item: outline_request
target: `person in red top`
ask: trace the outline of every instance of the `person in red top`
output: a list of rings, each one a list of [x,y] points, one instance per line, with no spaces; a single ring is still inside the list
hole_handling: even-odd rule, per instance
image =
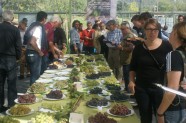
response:
[[[80,52],[82,52],[83,48],[84,38],[83,29],[83,25],[84,24],[80,23],[79,28],[80,42]]]
[[[55,15],[51,18],[51,20],[45,24],[45,28],[48,44],[49,42],[49,50],[47,51],[48,50],[43,51],[44,55],[42,59],[41,73],[42,75],[45,70],[46,70],[49,63],[53,62],[54,59],[58,59],[60,55],[62,52],[55,46],[54,41],[54,31],[55,29],[59,24],[60,23],[62,22],[59,16]]]
[[[86,28],[83,32],[84,36],[84,41],[83,46],[84,44],[83,48],[85,52],[85,54],[93,54],[94,52],[94,48],[93,39],[94,29],[92,29],[92,23],[91,22],[87,22],[87,30]]]

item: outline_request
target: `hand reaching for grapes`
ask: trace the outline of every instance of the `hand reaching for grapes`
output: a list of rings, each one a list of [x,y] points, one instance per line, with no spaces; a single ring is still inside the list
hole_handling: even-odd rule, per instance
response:
[[[130,80],[128,87],[132,94],[135,94],[135,83],[131,81]]]

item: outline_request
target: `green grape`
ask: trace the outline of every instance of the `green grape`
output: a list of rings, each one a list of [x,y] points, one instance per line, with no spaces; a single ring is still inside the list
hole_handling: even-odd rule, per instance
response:
[[[111,76],[104,78],[105,83],[103,84],[116,84],[117,80],[113,74],[112,76]]]
[[[110,71],[110,68],[105,66],[100,66],[102,67],[98,67],[99,71],[102,72],[106,72]]]
[[[31,119],[32,123],[54,123],[54,118],[52,116],[45,113],[41,113],[37,115],[36,116],[36,117]]]
[[[5,117],[0,116],[0,123],[21,123],[19,121],[12,118],[8,116],[3,116]]]
[[[53,103],[42,103],[41,107],[42,106],[44,108],[49,109],[55,111],[59,111],[63,109],[63,106],[59,103],[54,105]]]
[[[95,80],[87,80],[86,82],[86,86],[90,87],[94,86],[98,86],[99,84],[99,82]]]

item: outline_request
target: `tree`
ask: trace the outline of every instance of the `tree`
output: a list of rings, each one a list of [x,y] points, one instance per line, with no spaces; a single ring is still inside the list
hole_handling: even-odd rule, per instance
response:
[[[173,11],[174,9],[173,5],[175,4],[169,4],[172,3],[172,2],[173,1],[169,0],[164,1],[166,0],[160,0],[158,6],[159,4],[158,9],[159,7],[159,11]]]
[[[129,11],[136,12],[140,11],[139,10],[139,7],[137,3],[136,2],[132,2],[129,6]]]
[[[49,12],[68,12],[69,10],[69,0],[37,0],[3,0],[2,5],[3,9],[9,9],[13,10],[17,12],[36,12],[41,10]],[[85,9],[87,4],[87,0],[73,0],[74,6],[74,11],[77,12],[84,12],[84,8]]]

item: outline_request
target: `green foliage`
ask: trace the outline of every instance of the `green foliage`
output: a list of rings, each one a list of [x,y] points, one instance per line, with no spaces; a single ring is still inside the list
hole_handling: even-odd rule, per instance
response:
[[[139,10],[138,4],[136,2],[132,2],[129,6],[129,11],[136,12]]]
[[[172,2],[170,0],[164,1],[165,0],[160,0],[158,6],[159,4],[159,11],[173,11],[174,7],[173,9],[173,4],[169,4]]]
[[[69,0],[3,0],[3,5],[2,3],[3,9],[8,9],[13,10],[17,12],[36,12],[41,10],[49,12],[63,12],[68,13],[69,11]],[[73,0],[72,5],[74,12],[84,12],[85,9],[87,4],[87,0]]]
[[[0,123],[21,123],[19,121],[12,118],[13,117],[6,116],[2,117],[4,116],[0,116]]]
[[[36,12],[41,10],[49,12],[63,12],[68,13],[69,11],[69,0],[2,0],[2,5],[3,9],[7,9],[16,11],[17,12]],[[178,11],[186,11],[186,5],[185,0],[177,0],[175,3],[174,0],[142,0],[142,11],[152,11],[154,10],[154,6],[158,6],[158,10],[161,11],[173,11],[174,9]],[[138,11],[139,1],[140,0],[118,0],[117,7],[117,11],[131,11],[135,12]],[[87,0],[71,0],[72,1],[72,12],[85,12],[87,5]],[[93,13],[96,15],[99,13]]]
[[[84,97],[84,93],[80,92],[78,92],[74,84],[69,84],[68,87],[69,96],[71,99],[76,98],[76,99],[80,96]]]
[[[186,2],[178,2],[180,3],[176,6],[176,10],[179,11],[186,11],[186,7],[184,6],[186,6]]]
[[[77,100],[71,100],[71,102],[66,104],[63,109],[64,110],[62,110],[59,112],[55,113],[54,118],[55,116],[55,119],[59,121],[60,120],[63,118],[67,118],[68,119],[70,115],[70,111],[71,112],[74,105],[76,101]]]

